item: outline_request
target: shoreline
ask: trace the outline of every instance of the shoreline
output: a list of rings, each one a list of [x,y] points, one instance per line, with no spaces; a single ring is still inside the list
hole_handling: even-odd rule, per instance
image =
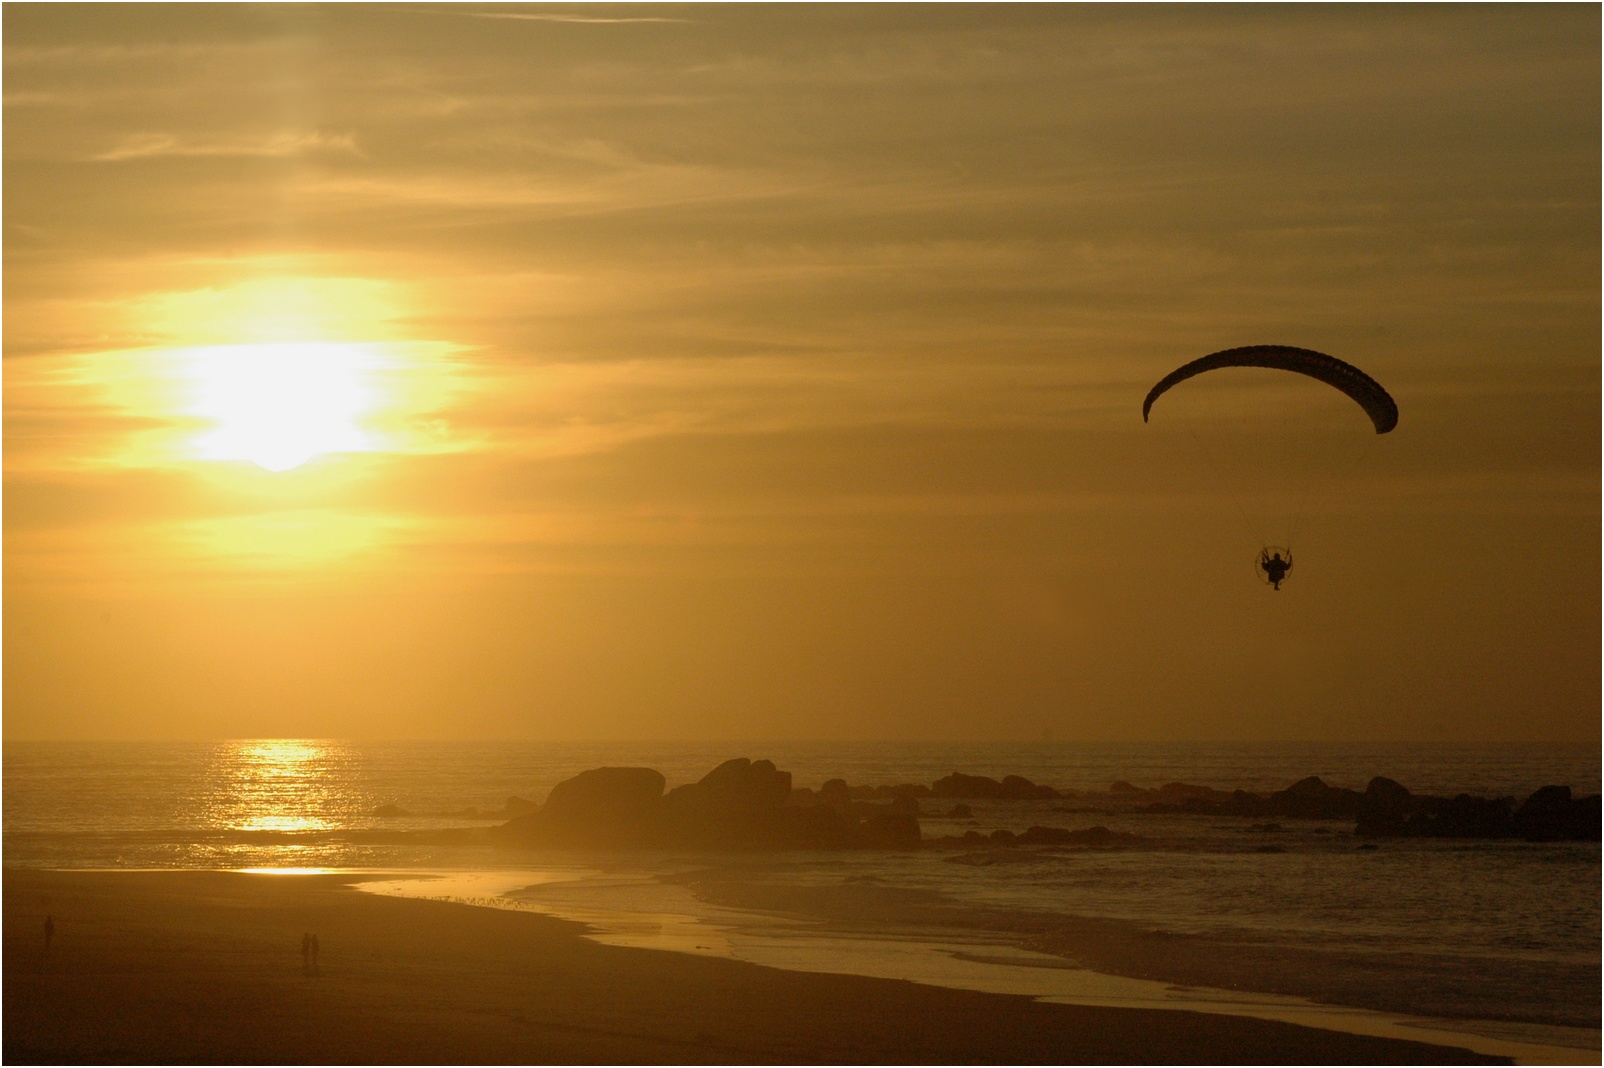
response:
[[[584,924],[588,939],[612,946],[658,949],[744,961],[787,970],[901,979],[956,989],[1029,996],[1047,1003],[1208,1013],[1299,1024],[1360,1035],[1425,1041],[1531,1064],[1567,1064],[1599,1051],[1598,1030],[1572,1026],[1518,1023],[1492,1019],[1435,1017],[1256,991],[1167,982],[1075,965],[1065,958],[976,935],[964,942],[935,931],[819,931],[812,923],[757,909],[713,905],[687,894],[685,902],[656,901],[659,911],[625,911],[593,903],[582,907],[538,896],[538,890],[582,883],[587,873],[576,870],[433,871],[366,879],[353,885],[365,892],[532,912]]]
[[[947,989],[898,980],[780,970],[739,961],[597,944],[574,923],[523,912],[359,893],[346,876],[249,874],[226,872],[54,872],[7,868],[4,873],[4,1055],[7,1062],[563,1063],[1029,1063],[1500,1063],[1465,1049],[1196,1012],[1048,1004],[1022,996]],[[304,930],[322,939],[321,973],[303,975],[298,948]],[[45,912],[56,918],[55,943],[44,953],[40,925]]]

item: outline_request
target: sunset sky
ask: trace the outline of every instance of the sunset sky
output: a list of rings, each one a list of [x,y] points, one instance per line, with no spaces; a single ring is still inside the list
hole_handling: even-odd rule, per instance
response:
[[[4,22],[4,737],[203,737],[1598,741],[1600,726],[1600,9],[1596,6],[255,6],[6,4]],[[1268,372],[1184,383],[1140,419],[1147,388],[1185,360],[1258,342],[1313,347],[1360,365],[1392,391],[1402,419],[1384,438],[1335,390]],[[1279,593],[1255,581],[1253,559],[1287,506],[1296,512],[1296,571]]]

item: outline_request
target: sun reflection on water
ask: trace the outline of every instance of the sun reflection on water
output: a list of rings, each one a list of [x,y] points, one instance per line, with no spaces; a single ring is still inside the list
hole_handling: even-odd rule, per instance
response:
[[[215,793],[212,814],[214,824],[233,830],[298,833],[332,830],[332,811],[343,806],[333,792],[328,773],[330,764],[342,756],[336,743],[283,739],[228,742],[220,754],[221,788]]]

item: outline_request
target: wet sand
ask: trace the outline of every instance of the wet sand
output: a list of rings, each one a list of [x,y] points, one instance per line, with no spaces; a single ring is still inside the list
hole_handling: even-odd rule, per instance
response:
[[[892,980],[783,971],[730,960],[603,945],[582,939],[575,924],[527,913],[355,893],[344,876],[287,876],[200,872],[44,872],[7,869],[4,874],[4,1061],[11,1063],[1500,1063],[1454,1048],[1320,1030],[1271,1021],[1185,1012],[1054,1005],[1014,996],[933,987]],[[320,939],[319,970],[306,975],[300,944],[308,931]],[[55,919],[54,944],[44,952],[43,917]]]

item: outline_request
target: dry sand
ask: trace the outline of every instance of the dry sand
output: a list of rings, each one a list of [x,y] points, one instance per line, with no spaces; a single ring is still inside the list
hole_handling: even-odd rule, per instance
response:
[[[4,1059],[7,1064],[80,1062],[197,1063],[1499,1063],[1461,1049],[1346,1034],[1253,1019],[1182,1012],[1048,1005],[1024,998],[857,977],[786,972],[734,961],[594,944],[574,924],[527,913],[355,893],[344,876],[282,876],[208,872],[45,872],[7,869],[4,874]],[[300,942],[307,931],[320,938],[320,972],[304,974]],[[45,914],[56,924],[53,947],[43,952]]]

